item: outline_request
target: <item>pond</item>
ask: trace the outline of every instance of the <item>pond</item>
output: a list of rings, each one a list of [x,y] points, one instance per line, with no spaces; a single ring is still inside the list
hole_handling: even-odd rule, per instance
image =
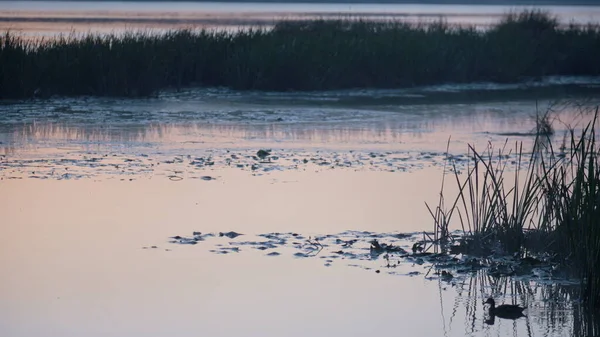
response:
[[[590,93],[598,86],[594,78],[555,78],[536,88],[487,85],[440,86],[405,90],[359,90],[311,93],[265,93],[210,89],[162,92],[158,97],[132,100],[99,98],[61,98],[4,103],[0,106],[0,195],[2,234],[0,238],[0,331],[7,336],[228,336],[251,335],[278,336],[391,334],[419,336],[584,336],[599,324],[580,313],[578,281],[533,273],[525,277],[496,276],[483,269],[445,276],[428,261],[370,252],[371,239],[398,246],[410,253],[413,243],[434,227],[424,202],[436,205],[448,150],[455,159],[467,156],[467,143],[483,149],[490,143],[511,148],[521,141],[527,150],[533,145],[536,113],[551,110],[555,146],[559,147],[566,129],[582,127],[591,115],[572,105],[572,101],[594,106],[599,98]],[[498,303],[526,305],[526,316],[516,320],[490,319],[482,302],[492,295]],[[193,244],[179,244],[181,239],[197,237]],[[220,235],[231,231],[242,235]]]

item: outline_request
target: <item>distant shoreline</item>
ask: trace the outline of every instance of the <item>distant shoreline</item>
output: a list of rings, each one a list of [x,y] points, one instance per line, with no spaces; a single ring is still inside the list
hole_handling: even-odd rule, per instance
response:
[[[572,1],[558,0],[489,0],[485,1],[469,0],[376,0],[372,1],[362,0],[300,0],[296,1],[274,0],[262,0],[258,1],[250,0],[217,0],[209,1],[187,0],[176,0],[174,1],[168,0],[102,0],[22,0],[19,2],[116,2],[185,2],[238,3],[278,3],[283,4],[287,3],[294,4],[357,4],[395,4],[418,5],[458,5],[487,6],[491,5],[498,6],[529,6],[533,7],[544,6],[600,6],[600,0],[576,0]],[[0,0],[1,3],[15,0]]]
[[[277,92],[412,88],[433,85],[479,83],[513,84],[553,76],[600,77],[600,65],[597,60],[600,50],[600,25],[559,27],[558,21],[548,14],[534,10],[508,14],[488,29],[478,32],[469,27],[456,29],[445,24],[427,25],[413,25],[399,21],[317,20],[300,21],[284,20],[274,22],[274,28],[238,30],[225,34],[217,30],[198,30],[182,29],[156,34],[146,31],[131,31],[124,34],[109,34],[67,35],[55,40],[48,39],[33,43],[25,37],[8,32],[0,36],[0,99],[23,99],[39,97],[72,96],[152,97],[161,90],[194,87],[224,87],[234,90],[273,91]]]

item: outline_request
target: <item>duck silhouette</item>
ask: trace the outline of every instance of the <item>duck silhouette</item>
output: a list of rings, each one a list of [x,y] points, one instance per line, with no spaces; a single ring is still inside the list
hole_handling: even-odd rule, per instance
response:
[[[507,319],[517,319],[524,316],[523,311],[527,307],[521,307],[517,305],[511,305],[503,304],[496,307],[494,299],[490,297],[484,303],[484,305],[488,304],[490,305],[489,310],[489,315],[492,317],[497,317]]]

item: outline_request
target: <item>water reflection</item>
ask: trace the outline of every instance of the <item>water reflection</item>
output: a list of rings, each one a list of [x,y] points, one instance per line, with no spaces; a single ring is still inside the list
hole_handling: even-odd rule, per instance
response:
[[[73,149],[108,148],[115,146],[123,146],[127,148],[144,147],[160,148],[164,150],[184,148],[188,150],[212,148],[216,147],[238,149],[266,146],[289,149],[317,148],[336,150],[420,151],[443,151],[451,134],[456,143],[471,141],[477,141],[464,131],[460,130],[464,125],[456,121],[432,121],[424,120],[420,122],[403,122],[359,123],[355,126],[349,125],[279,124],[249,125],[221,124],[165,124],[153,123],[145,125],[111,126],[73,126],[68,123],[33,123],[10,127],[0,134],[0,147],[7,153],[12,153],[66,145]],[[465,149],[456,144],[454,149],[460,152]],[[488,137],[484,134],[479,140],[486,143]]]
[[[129,148],[137,146],[149,147],[199,149],[215,147],[234,148],[252,148],[271,143],[274,147],[291,148],[364,149],[398,151],[445,151],[449,136],[453,139],[451,151],[466,152],[466,143],[485,145],[489,141],[503,143],[508,136],[517,141],[524,141],[525,148],[531,145],[535,137],[523,136],[535,129],[535,122],[531,116],[515,111],[496,111],[485,106],[439,106],[420,109],[403,108],[401,112],[375,111],[349,118],[342,113],[340,117],[328,116],[329,121],[317,122],[317,117],[302,116],[303,110],[289,114],[277,114],[282,122],[222,123],[173,121],[169,122],[147,121],[147,115],[142,115],[142,120],[130,119],[123,123],[121,117],[97,120],[85,115],[82,120],[76,115],[58,115],[55,122],[42,122],[0,123],[0,146],[7,152],[62,146],[68,143],[70,147],[85,149],[95,146],[123,146]],[[558,137],[555,141],[560,142],[567,125],[574,126],[581,124],[574,116],[567,113],[559,116],[561,121],[572,121],[568,124],[555,123]]]
[[[153,123],[140,125],[116,126],[118,125],[94,126],[71,125],[67,122],[61,123],[39,123],[35,122],[7,128],[0,135],[4,147],[28,149],[67,143],[73,146],[80,145],[84,147],[94,144],[105,145],[116,143],[135,145],[154,143],[168,147],[172,144],[186,144],[193,147],[211,147],[217,144],[227,147],[252,147],[261,142],[272,141],[284,147],[295,147],[329,145],[342,147],[363,145],[392,148],[401,141],[419,137],[431,126],[426,124],[420,127],[405,124],[381,123],[370,125],[349,126],[307,125],[298,124],[288,125],[269,124],[248,126],[229,124],[167,124]]]
[[[582,322],[577,317],[579,294],[578,284],[567,285],[513,277],[493,277],[483,270],[474,275],[454,284],[457,295],[450,304],[444,303],[445,296],[441,296],[442,316],[449,318],[445,325],[445,329],[450,330],[458,328],[452,324],[460,311],[465,310],[463,326],[467,335],[475,335],[483,331],[494,334],[507,329],[508,325],[515,335],[532,336],[583,336],[580,332]],[[490,297],[495,298],[497,303],[515,304],[528,308],[524,311],[525,316],[514,320],[495,317],[489,314],[488,309],[483,303]],[[439,287],[445,288],[446,284],[440,280]]]
[[[52,112],[54,103],[44,104],[39,103],[8,106],[0,121],[0,147],[5,154],[55,147],[66,147],[83,150],[119,147],[134,150],[139,147],[161,150],[186,150],[217,148],[254,148],[264,146],[292,149],[372,150],[385,151],[422,151],[445,152],[448,138],[452,137],[451,152],[462,153],[466,151],[466,143],[484,146],[489,141],[503,144],[507,137],[515,141],[523,141],[525,149],[531,147],[534,137],[526,135],[535,129],[535,102],[517,102],[403,106],[372,106],[338,109],[326,108],[273,106],[262,108],[241,105],[231,112],[213,108],[191,112],[186,110],[187,103],[176,102],[159,104],[151,111],[146,101],[134,103],[89,102],[88,111],[81,106],[82,101],[56,103],[57,112]],[[553,139],[559,146],[564,132],[570,127],[580,127],[592,114],[581,112],[580,108],[569,107],[553,113],[553,123],[557,136]]]
[[[197,324],[206,335],[233,336],[247,335],[278,336],[360,335],[463,336],[596,336],[598,325],[576,303],[579,295],[574,287],[523,279],[495,278],[482,272],[462,278],[455,277],[455,285],[441,280],[424,281],[423,276],[390,275],[341,266],[324,267],[321,258],[299,259],[287,254],[278,258],[264,257],[264,251],[246,249],[247,254],[223,255],[208,253],[206,243],[176,248],[164,241],[170,236],[199,230],[203,232],[235,231],[247,234],[279,232],[334,233],[350,228],[372,231],[415,231],[427,228],[429,219],[423,204],[427,197],[436,197],[440,172],[436,169],[408,174],[380,174],[348,172],[310,173],[295,171],[278,172],[276,184],[271,177],[250,176],[220,169],[218,181],[147,179],[123,182],[85,179],[70,182],[32,179],[0,181],[0,203],[3,207],[2,229],[6,235],[0,236],[0,269],[11,271],[0,279],[0,306],[2,331],[16,337],[60,335],[73,336],[141,335],[156,337],[172,334],[173,326],[183,327],[178,335],[187,337],[198,336]],[[490,295],[500,302],[528,305],[527,317],[514,321],[496,319],[493,325],[485,324],[486,314],[482,303]],[[215,244],[231,247],[228,239],[215,237]],[[231,317],[242,317],[243,324],[231,324]],[[157,245],[158,249],[140,249],[148,245]],[[88,330],[93,324],[104,328]]]

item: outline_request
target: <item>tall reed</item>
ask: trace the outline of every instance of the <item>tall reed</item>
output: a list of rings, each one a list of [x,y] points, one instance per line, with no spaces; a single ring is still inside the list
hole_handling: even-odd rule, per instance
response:
[[[107,35],[64,36],[51,39],[33,41],[9,32],[0,37],[0,99],[72,95],[146,96],[165,88],[180,88],[186,86],[223,86],[244,90],[318,90],[356,88],[393,88],[454,82],[459,83],[479,81],[512,82],[549,75],[600,75],[600,65],[595,56],[600,54],[600,27],[591,25],[584,27],[572,25],[562,29],[550,14],[533,10],[517,13],[510,13],[495,26],[484,31],[471,27],[452,27],[442,21],[429,24],[415,24],[399,21],[376,22],[357,19],[300,21],[281,21],[271,29],[247,29],[235,32],[207,30],[180,30],[157,34],[142,32]]]
[[[467,176],[461,183],[459,175],[455,175],[456,182],[460,187],[457,198],[458,202],[458,210],[463,230],[478,243],[478,247],[470,247],[482,251],[496,250],[498,252],[515,253],[521,250],[525,237],[524,229],[531,229],[536,213],[540,186],[536,175],[535,164],[537,158],[534,151],[529,158],[526,158],[521,144],[516,144],[515,152],[507,151],[507,143],[496,153],[490,143],[484,153],[480,153],[471,145],[468,150],[473,162],[467,165]],[[511,172],[514,178],[507,180],[509,160],[514,153],[514,163]],[[528,165],[524,160],[529,159]]]
[[[458,213],[461,226],[465,235],[464,242],[471,253],[479,254],[500,253],[523,253],[537,251],[553,254],[568,268],[577,273],[582,282],[582,298],[590,305],[600,307],[600,220],[600,149],[597,144],[596,135],[599,112],[597,108],[593,120],[578,134],[571,128],[569,153],[555,153],[550,142],[542,142],[541,137],[548,136],[538,132],[533,150],[526,163],[522,145],[517,146],[514,156],[514,170],[507,172],[507,162],[512,154],[504,150],[506,146],[496,154],[490,146],[485,156],[478,153],[472,146],[468,148],[472,159],[463,178],[454,163],[454,175],[459,191],[450,209],[440,209],[436,214],[449,214]],[[437,233],[449,233],[450,222],[442,222],[432,213]],[[506,180],[509,174],[513,176],[512,180]],[[440,225],[446,225],[445,229],[439,229]]]
[[[582,131],[580,135],[576,135],[571,129],[570,142],[570,152],[561,165],[557,165],[548,170],[542,181],[546,206],[550,211],[549,220],[553,221],[556,247],[556,251],[567,261],[572,265],[579,274],[584,286],[584,298],[600,308],[600,272],[598,268],[600,263],[600,150],[596,142],[596,132],[598,112],[597,109],[594,118]]]

